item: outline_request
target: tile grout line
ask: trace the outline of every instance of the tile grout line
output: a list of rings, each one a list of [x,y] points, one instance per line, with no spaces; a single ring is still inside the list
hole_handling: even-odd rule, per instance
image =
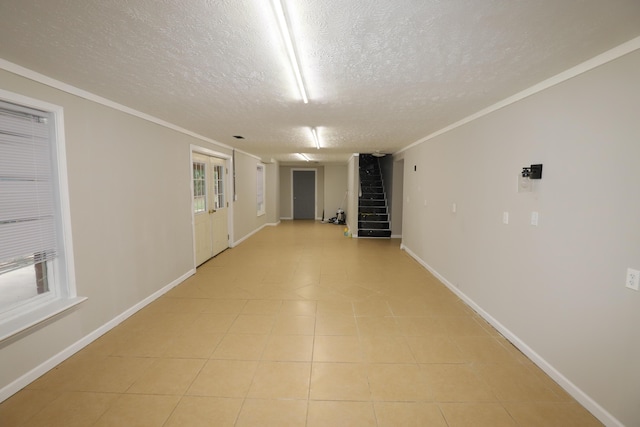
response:
[[[247,391],[244,395],[242,399],[242,403],[234,420],[233,425],[235,426],[238,422],[246,403],[248,394],[254,381],[255,377],[260,361],[258,361],[255,368],[253,373],[252,380],[247,389]],[[235,323],[235,322],[242,314],[244,310],[252,299],[246,298],[245,303],[236,316],[236,317],[227,330],[225,336],[229,336],[229,331]],[[223,338],[218,345],[223,341],[224,337]],[[215,349],[212,355],[215,353]],[[262,354],[264,351],[263,347]],[[260,360],[262,356],[261,353]]]
[[[310,368],[309,377],[309,384],[307,392],[307,398],[305,420],[305,426],[307,426],[309,422],[309,408],[311,400],[311,395],[312,381],[314,368],[315,342],[316,338],[317,320],[318,300],[314,300],[315,302],[314,322],[313,335],[313,339],[312,343]]]

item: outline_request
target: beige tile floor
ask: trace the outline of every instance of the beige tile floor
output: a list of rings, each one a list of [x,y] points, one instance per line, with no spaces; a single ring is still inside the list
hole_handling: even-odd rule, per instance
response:
[[[598,421],[416,262],[399,249],[399,241],[344,238],[341,226],[297,221],[266,228],[242,244],[219,255],[198,269],[198,273],[0,405],[0,426],[166,426],[444,426],[450,427],[487,426],[600,426]]]

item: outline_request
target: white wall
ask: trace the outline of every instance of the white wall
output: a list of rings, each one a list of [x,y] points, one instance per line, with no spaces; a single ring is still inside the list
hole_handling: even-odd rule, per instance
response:
[[[194,272],[190,177],[190,145],[195,144],[230,155],[229,149],[102,105],[0,69],[0,88],[64,107],[71,217],[78,295],[89,297],[78,308],[0,344],[0,400],[21,387],[93,339],[169,286],[176,284]],[[238,172],[236,178],[240,199],[234,207],[234,223],[236,240],[255,230],[264,223],[266,216],[256,219],[256,158],[236,153]],[[276,200],[267,200],[267,205],[274,204]]]
[[[636,51],[443,134],[405,151],[403,246],[481,310],[591,410],[608,424],[640,425],[640,293],[624,288],[626,267],[640,268],[640,51]],[[522,167],[536,163],[544,163],[543,176],[533,193],[516,193],[516,178]],[[539,212],[539,227],[530,226],[531,211]],[[510,224],[502,224],[502,211],[510,212]],[[451,203],[457,203],[457,213],[451,213]]]

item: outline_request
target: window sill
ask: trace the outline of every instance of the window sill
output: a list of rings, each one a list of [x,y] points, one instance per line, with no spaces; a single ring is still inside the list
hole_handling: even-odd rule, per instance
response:
[[[6,321],[0,325],[0,344],[5,341],[58,315],[78,305],[88,299],[87,297],[72,297],[74,298],[58,299],[50,302],[45,305]]]

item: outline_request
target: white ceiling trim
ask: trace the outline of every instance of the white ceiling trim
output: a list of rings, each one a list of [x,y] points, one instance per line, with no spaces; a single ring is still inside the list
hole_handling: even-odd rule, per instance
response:
[[[260,157],[254,154],[249,153],[239,149],[231,147],[233,148],[230,148],[236,152],[241,153],[245,155],[253,158],[261,162],[263,162],[263,159]]]
[[[435,132],[393,153],[393,155],[397,155],[407,150],[430,140],[436,137],[493,112],[556,85],[589,71],[597,67],[621,57],[634,51],[640,49],[640,36],[633,39],[603,53],[580,64],[558,74],[516,94],[505,99]]]

